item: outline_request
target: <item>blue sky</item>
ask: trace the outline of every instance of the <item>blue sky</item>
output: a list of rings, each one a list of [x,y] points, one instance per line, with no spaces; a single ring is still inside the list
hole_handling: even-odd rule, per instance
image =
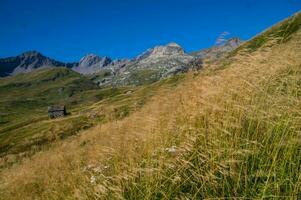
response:
[[[37,50],[50,57],[63,61],[77,61],[87,53],[93,53],[114,58],[134,57],[146,49],[158,44],[165,44],[171,41],[176,42],[185,48],[188,52],[211,46],[215,43],[216,38],[224,31],[230,32],[234,36],[238,36],[244,39],[248,39],[272,25],[300,10],[301,6],[300,0],[139,0],[50,0],[0,0],[0,57],[13,56],[28,50]]]

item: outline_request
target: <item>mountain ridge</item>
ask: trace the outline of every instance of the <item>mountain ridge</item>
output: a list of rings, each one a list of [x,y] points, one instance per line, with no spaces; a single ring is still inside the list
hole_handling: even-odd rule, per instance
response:
[[[103,70],[110,70],[113,74],[118,72],[119,74],[124,71],[123,68],[127,65],[130,69],[134,66],[140,69],[143,68],[152,68],[152,65],[160,64],[168,70],[173,66],[179,71],[184,71],[179,68],[185,68],[185,65],[192,61],[195,58],[200,59],[204,59],[210,52],[205,55],[199,56],[200,53],[186,53],[184,49],[178,44],[174,42],[171,42],[165,45],[158,45],[148,49],[133,59],[128,59],[114,60],[107,56],[99,56],[95,54],[88,54],[83,57],[77,62],[62,62],[46,56],[39,52],[34,50],[25,52],[19,55],[5,58],[0,58],[0,77],[19,74],[20,73],[28,73],[36,69],[41,68],[64,67],[70,68],[75,71],[85,75],[97,74]],[[238,46],[233,45],[234,49]]]
[[[191,52],[190,55],[194,56],[201,59],[209,59],[213,60],[217,59],[221,57],[225,54],[228,53],[242,44],[244,41],[242,40],[238,37],[234,37],[227,40],[221,44],[208,48],[197,51]]]
[[[14,57],[9,57],[0,59],[0,67],[3,68],[0,72],[0,76],[15,75],[19,73],[27,73],[33,71],[34,69],[41,68],[48,68],[58,66],[66,67],[68,66],[64,63],[45,56],[38,52],[34,50],[30,51],[28,51]]]

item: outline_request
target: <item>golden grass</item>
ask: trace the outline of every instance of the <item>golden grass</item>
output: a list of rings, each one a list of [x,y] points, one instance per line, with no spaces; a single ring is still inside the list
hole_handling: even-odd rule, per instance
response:
[[[250,54],[241,53],[235,56],[228,68],[221,70],[206,70],[197,76],[191,73],[183,83],[175,90],[162,89],[145,106],[128,117],[91,128],[78,137],[68,139],[57,147],[48,151],[39,153],[23,163],[1,172],[0,187],[1,199],[227,199],[265,198],[276,199],[297,199],[301,188],[301,138],[300,134],[301,50],[300,31],[288,43],[266,47]]]

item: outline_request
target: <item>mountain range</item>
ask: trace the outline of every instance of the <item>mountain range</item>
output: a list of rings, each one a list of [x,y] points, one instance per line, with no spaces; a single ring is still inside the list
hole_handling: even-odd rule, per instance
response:
[[[81,58],[79,62],[70,63],[66,63],[47,57],[36,51],[29,51],[17,56],[0,59],[0,77],[14,75],[21,73],[28,73],[34,70],[39,69],[57,67],[66,67],[81,74],[88,75],[92,75],[94,80],[101,85],[112,84],[112,83],[121,85],[134,84],[136,85],[142,82],[151,82],[182,72],[188,71],[191,67],[190,63],[198,61],[200,64],[202,59],[209,59],[213,60],[218,58],[238,47],[243,42],[238,38],[231,38],[221,45],[198,51],[189,54],[179,45],[173,42],[166,45],[161,45],[148,49],[143,53],[132,59],[128,59],[114,60],[106,56],[102,57],[94,54],[89,54]]]

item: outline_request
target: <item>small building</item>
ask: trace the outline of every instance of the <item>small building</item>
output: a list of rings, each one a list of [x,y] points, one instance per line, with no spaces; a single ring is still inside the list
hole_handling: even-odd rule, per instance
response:
[[[66,116],[67,112],[66,111],[66,107],[64,106],[49,106],[48,109],[48,116],[51,118],[56,118]]]

